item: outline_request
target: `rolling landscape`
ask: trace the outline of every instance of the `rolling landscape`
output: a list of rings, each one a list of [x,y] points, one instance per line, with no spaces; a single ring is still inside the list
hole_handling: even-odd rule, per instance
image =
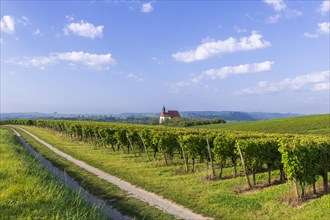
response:
[[[38,2],[1,1],[0,44],[1,52],[0,135],[0,219],[75,219],[156,220],[185,219],[189,220],[252,219],[330,219],[330,16],[330,4],[329,0],[307,1],[262,0],[258,1],[45,1]]]

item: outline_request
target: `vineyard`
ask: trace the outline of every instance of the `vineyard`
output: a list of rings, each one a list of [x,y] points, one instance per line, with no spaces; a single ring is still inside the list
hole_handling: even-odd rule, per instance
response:
[[[143,157],[150,161],[160,156],[165,166],[170,166],[181,162],[186,173],[195,172],[197,164],[206,164],[207,169],[211,169],[209,179],[223,179],[223,167],[232,167],[233,171],[230,175],[234,178],[239,175],[237,171],[237,166],[241,167],[246,180],[247,187],[251,189],[256,186],[256,174],[267,172],[268,177],[267,184],[271,186],[272,172],[279,169],[279,183],[288,180],[292,180],[295,186],[296,196],[303,202],[306,198],[306,187],[313,187],[313,195],[318,193],[315,184],[318,179],[322,178],[324,194],[329,192],[328,182],[328,173],[330,169],[330,138],[321,136],[269,134],[247,132],[202,130],[192,129],[183,129],[107,123],[72,121],[30,120],[13,120],[6,123],[33,126],[51,129],[55,131],[60,132],[73,139],[86,142],[94,145],[109,148],[114,152],[121,152],[134,155],[135,158]]]
[[[227,130],[250,131],[271,133],[294,134],[310,134],[329,135],[330,131],[330,114],[325,114],[321,115],[301,116],[298,117],[264,120],[252,122],[239,122],[222,124],[198,126],[198,128],[207,129]]]

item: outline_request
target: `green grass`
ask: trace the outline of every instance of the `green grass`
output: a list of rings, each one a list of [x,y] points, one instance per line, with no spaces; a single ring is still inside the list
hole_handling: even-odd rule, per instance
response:
[[[106,181],[101,179],[57,155],[52,151],[45,147],[30,136],[21,131],[17,129],[28,143],[37,151],[50,161],[57,167],[63,170],[70,176],[76,180],[80,185],[94,195],[104,200],[108,204],[115,208],[123,214],[131,217],[135,219],[159,219],[168,220],[175,219],[173,216],[163,212],[154,207],[150,206],[146,203],[139,200],[129,195],[124,191]]]
[[[156,193],[185,206],[198,213],[217,219],[295,219],[299,218],[304,219],[330,219],[330,196],[327,195],[320,198],[308,201],[298,208],[295,208],[288,204],[287,199],[293,197],[293,193],[292,184],[288,183],[241,193],[236,193],[236,191],[246,188],[245,180],[243,177],[214,181],[207,180],[208,173],[203,168],[205,164],[198,164],[199,170],[195,173],[183,174],[182,170],[184,169],[182,164],[164,167],[161,160],[147,162],[145,157],[136,157],[118,152],[113,153],[110,149],[93,146],[89,144],[73,140],[51,130],[25,126],[25,128],[59,149],[102,170],[119,177],[145,189]],[[267,183],[267,173],[262,173],[257,175],[257,179],[258,183]],[[225,168],[225,175],[232,173],[232,168]],[[279,175],[276,170],[273,177],[278,179]],[[33,146],[36,144],[31,142]]]
[[[0,164],[0,218],[3,219],[104,219],[96,207],[91,207],[80,197],[78,193],[73,192],[53,176],[49,174],[47,170],[34,159],[20,143],[11,130],[5,129],[0,129],[0,153],[1,157]]]
[[[299,134],[311,134],[330,135],[330,114],[325,114],[323,115],[317,115],[288,118],[277,119],[267,120],[248,122],[236,122],[224,124],[220,124],[199,126],[195,126],[194,128],[214,129],[225,130],[250,131],[273,133]]]

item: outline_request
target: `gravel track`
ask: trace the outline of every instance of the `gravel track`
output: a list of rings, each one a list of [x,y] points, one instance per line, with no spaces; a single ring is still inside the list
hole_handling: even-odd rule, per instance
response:
[[[49,172],[55,176],[62,182],[74,191],[78,192],[91,206],[96,206],[100,208],[104,216],[108,216],[112,219],[119,220],[127,220],[131,219],[130,217],[122,215],[120,212],[108,205],[102,200],[99,199],[88,192],[81,187],[78,182],[77,182],[67,175],[66,173],[54,166],[46,159],[32,148],[25,140],[16,130],[12,128],[15,134],[23,145],[29,152],[32,156],[36,158]]]
[[[68,160],[78,166],[99,177],[100,178],[105,180],[113,184],[126,191],[133,196],[141,200],[146,202],[150,205],[154,206],[161,210],[162,210],[179,218],[193,220],[197,220],[212,219],[195,213],[181,205],[177,204],[154,193],[152,193],[137,187],[127,182],[109,174],[101,170],[91,166],[80,160],[78,160],[67,154],[61,151],[39,138],[33,134],[22,128],[18,128],[20,129],[35,139],[39,142],[47,147],[55,153]]]

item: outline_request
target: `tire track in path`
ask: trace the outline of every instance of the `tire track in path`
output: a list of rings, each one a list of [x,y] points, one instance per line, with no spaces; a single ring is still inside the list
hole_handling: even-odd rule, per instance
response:
[[[111,219],[120,220],[130,220],[131,218],[127,216],[122,215],[119,211],[108,205],[102,200],[96,197],[88,192],[79,185],[80,184],[67,175],[63,171],[52,165],[52,163],[50,162],[32,148],[25,140],[16,130],[12,128],[12,129],[15,134],[19,139],[23,146],[28,150],[30,154],[38,160],[49,172],[55,176],[62,182],[74,191],[78,192],[91,206],[95,206],[99,207],[103,215],[110,217]]]
[[[69,155],[61,151],[39,138],[37,136],[22,128],[18,128],[20,129],[51,150],[55,153],[68,160],[78,166],[99,177],[100,178],[105,180],[117,186],[121,189],[126,191],[133,196],[141,200],[146,202],[150,205],[157,207],[157,208],[175,216],[176,217],[189,220],[209,220],[212,218],[205,217],[199,214],[194,213],[189,209],[181,205],[177,204],[170,200],[164,198],[156,194],[137,187],[132,184],[112,175],[92,166],[88,165],[88,164]]]

